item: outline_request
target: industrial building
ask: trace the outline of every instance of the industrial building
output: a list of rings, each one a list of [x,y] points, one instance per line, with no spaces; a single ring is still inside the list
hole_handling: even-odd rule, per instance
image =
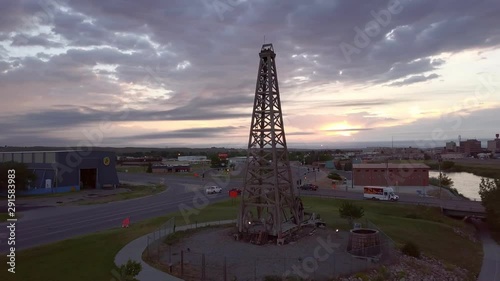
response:
[[[190,164],[187,162],[174,162],[172,163],[168,163],[156,164],[152,165],[152,172],[155,173],[160,173],[162,174],[169,173],[190,172],[191,170]]]
[[[444,161],[450,160],[461,159],[465,158],[465,155],[462,153],[442,153],[444,154],[440,154],[441,159]]]
[[[207,156],[178,156],[177,160],[180,161],[186,161],[192,163],[210,163],[210,159],[207,159]]]
[[[354,185],[367,186],[429,186],[429,167],[426,165],[418,163],[413,164],[411,163],[395,164],[391,163],[387,164],[353,164],[353,171]]]
[[[12,161],[26,164],[28,169],[36,174],[36,181],[31,183],[23,190],[20,188],[17,190],[18,194],[40,194],[76,191],[83,189],[98,189],[117,186],[119,182],[116,170],[116,155],[112,152],[90,151],[83,151],[70,150],[66,151],[39,151],[17,152],[4,152],[0,153],[0,162],[8,162]]]

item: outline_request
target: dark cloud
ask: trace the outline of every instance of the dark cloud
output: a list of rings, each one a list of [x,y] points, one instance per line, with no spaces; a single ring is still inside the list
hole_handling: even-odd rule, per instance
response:
[[[24,34],[18,34],[11,38],[12,43],[10,44],[13,46],[42,46],[47,48],[56,47],[61,47],[65,46],[63,44],[50,39],[48,39],[52,37],[48,34],[43,33],[35,36],[31,36]]]
[[[31,129],[40,130],[65,128],[69,128],[81,125],[103,122],[148,121],[168,121],[191,120],[221,120],[226,119],[249,118],[251,115],[235,112],[221,111],[214,107],[209,107],[199,108],[193,112],[191,107],[177,108],[170,110],[161,111],[139,110],[135,110],[122,107],[121,111],[106,111],[84,106],[76,107],[59,106],[60,109],[55,109],[51,111],[46,111],[34,113],[21,114],[13,116],[9,116],[9,122],[0,122],[0,125],[6,133],[23,131]],[[185,130],[184,133],[196,131]]]
[[[447,64],[442,54],[453,54],[468,50],[482,51],[500,46],[500,2],[493,0],[397,1],[396,10],[388,13],[391,2],[387,0],[366,1],[362,3],[351,1],[322,1],[280,0],[230,1],[228,10],[216,10],[217,0],[191,1],[171,0],[120,1],[26,0],[4,2],[0,11],[0,83],[2,87],[2,112],[16,113],[1,121],[2,128],[18,126],[18,130],[45,130],[51,128],[63,128],[96,122],[104,118],[119,119],[122,113],[117,105],[134,103],[125,121],[176,120],[220,120],[249,118],[253,101],[259,48],[265,34],[266,42],[274,42],[283,103],[309,110],[339,107],[372,110],[377,106],[400,105],[410,99],[358,99],[342,96],[342,89],[332,91],[331,95],[339,95],[339,101],[314,101],[316,88],[336,82],[348,86],[356,85],[358,89],[383,85],[403,87],[412,84],[438,78],[439,69]],[[54,104],[78,104],[73,108],[54,108]],[[341,46],[353,46],[355,52],[347,55]],[[31,46],[37,52],[32,56],[24,55]],[[298,96],[312,97],[310,101],[298,102]],[[363,47],[356,43],[362,36],[365,40]]]
[[[243,128],[241,127],[228,126],[226,127],[213,127],[195,128],[176,130],[158,133],[146,134],[130,136],[123,136],[124,139],[134,140],[167,139],[204,139],[218,137],[226,137]]]
[[[351,101],[327,102],[319,103],[315,104],[318,106],[331,107],[352,107],[367,106],[371,106],[388,105],[408,102],[410,100],[408,99],[391,99],[393,100],[385,99],[374,99],[370,100],[366,99]]]

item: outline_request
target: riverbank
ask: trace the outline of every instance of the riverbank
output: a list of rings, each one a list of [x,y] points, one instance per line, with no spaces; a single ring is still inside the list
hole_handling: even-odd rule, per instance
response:
[[[465,159],[457,159],[449,161],[442,161],[445,162],[454,162],[453,166],[446,169],[443,168],[443,163],[441,163],[441,171],[446,173],[457,172],[465,172],[473,174],[480,177],[496,178],[500,178],[500,159],[488,159],[484,160],[464,158]],[[422,163],[430,167],[430,169],[435,171],[439,171],[439,162],[435,160],[390,160],[390,163]]]
[[[473,174],[480,177],[495,178],[500,178],[500,160],[496,163],[489,161],[483,163],[479,162],[467,162],[456,160],[458,161],[450,161],[456,164],[447,169],[440,170],[447,173],[456,172],[465,172]],[[424,163],[430,167],[432,171],[433,170],[439,171],[439,163],[436,161],[425,161]]]

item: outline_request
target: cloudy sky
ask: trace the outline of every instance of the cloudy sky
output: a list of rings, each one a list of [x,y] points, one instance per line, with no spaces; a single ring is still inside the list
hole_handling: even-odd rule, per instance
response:
[[[243,147],[247,145],[260,49],[264,42],[274,44],[287,140],[290,146],[322,146],[333,147],[337,144],[364,141],[410,140],[416,143],[438,143],[445,139],[470,138],[491,138],[500,131],[498,123],[500,110],[500,2],[496,0],[412,0],[386,1],[306,0],[145,0],[141,1],[109,0],[32,0],[10,1],[4,0],[0,10],[0,145],[37,145],[190,146],[196,147],[217,145]]]

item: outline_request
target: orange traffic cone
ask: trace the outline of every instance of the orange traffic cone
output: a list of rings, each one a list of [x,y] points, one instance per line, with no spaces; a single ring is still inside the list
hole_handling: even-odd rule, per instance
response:
[[[122,223],[122,228],[128,228],[130,223],[130,221],[129,217],[128,217],[124,219]]]

